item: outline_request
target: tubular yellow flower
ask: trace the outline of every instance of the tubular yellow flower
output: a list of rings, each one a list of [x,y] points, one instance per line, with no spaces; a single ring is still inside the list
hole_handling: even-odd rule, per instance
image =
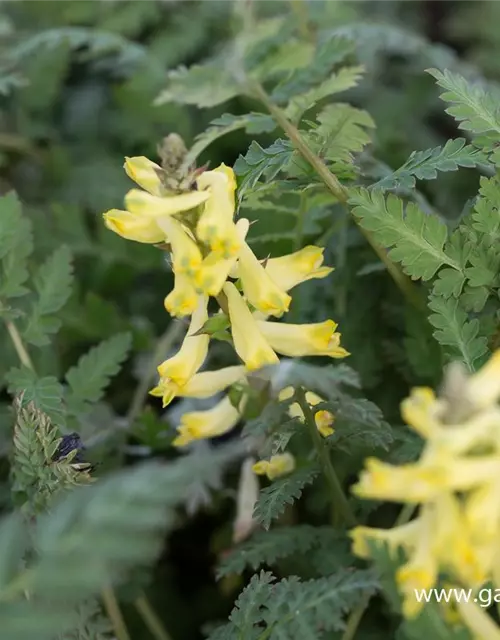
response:
[[[433,390],[426,387],[420,387],[412,390],[410,397],[405,399],[401,404],[401,413],[406,423],[414,428],[422,437],[427,437],[436,432],[439,427],[439,424],[436,415],[439,405]]]
[[[314,416],[315,422],[318,430],[323,437],[328,437],[334,433],[334,429],[331,425],[335,422],[335,417],[332,413],[325,410],[315,412]],[[299,403],[296,402],[291,404],[287,411],[291,418],[297,418],[302,422],[306,421],[304,415]],[[323,402],[325,400],[313,392],[307,391],[305,395],[307,403],[312,407]],[[282,401],[292,397],[294,390],[292,385],[281,390],[278,396],[279,400]]]
[[[265,266],[265,270],[276,284],[284,291],[288,291],[297,285],[308,280],[316,278],[324,278],[332,272],[333,268],[322,266],[324,248],[318,247],[313,245],[309,245],[298,251],[281,257],[268,259]]]
[[[210,371],[199,373],[193,376],[181,390],[179,395],[183,397],[208,398],[245,378],[245,367],[240,365],[223,368],[215,371]]]
[[[151,395],[163,397],[163,406],[168,405],[172,400],[197,372],[205,360],[208,350],[209,336],[205,334],[199,335],[193,335],[201,328],[208,318],[206,297],[200,296],[198,300],[198,305],[192,316],[189,329],[180,349],[176,355],[163,362],[158,368],[160,379],[159,385],[151,391]]]
[[[199,290],[207,295],[216,296],[219,294],[237,260],[237,255],[231,258],[225,259],[220,258],[219,254],[212,252],[203,260],[201,268],[195,278],[196,285]],[[243,242],[249,229],[249,221],[243,217],[236,224],[236,229],[239,237]]]
[[[292,298],[282,290],[272,279],[246,243],[243,243],[239,253],[238,266],[238,274],[242,285],[243,291],[248,301],[259,311],[265,314],[279,317],[288,310]]]
[[[276,354],[259,331],[258,327],[250,311],[234,285],[228,282],[224,285],[223,290],[227,297],[232,336],[236,352],[244,363],[249,371],[256,370],[268,365],[277,364],[279,360]]]
[[[292,454],[287,452],[273,456],[268,460],[262,460],[253,465],[253,470],[256,475],[266,475],[271,480],[291,473],[295,468],[295,460]]]
[[[164,304],[165,308],[172,317],[184,317],[192,314],[197,306],[199,297],[189,277],[183,273],[175,273],[174,289],[165,297]]]
[[[154,219],[142,217],[124,210],[112,209],[102,214],[106,227],[115,233],[126,239],[144,243],[154,244],[166,241],[166,232],[159,227]]]
[[[414,546],[418,537],[419,525],[419,521],[415,520],[392,529],[380,529],[361,526],[357,526],[348,533],[353,542],[352,550],[355,555],[366,559],[370,557],[369,541],[386,543],[391,551],[399,547],[406,548],[410,548]]]
[[[177,428],[178,435],[173,442],[173,446],[182,447],[196,440],[211,438],[224,434],[232,430],[238,422],[242,413],[232,405],[229,397],[226,397],[212,408],[206,411],[198,411],[184,414],[181,419],[181,423]]]
[[[209,245],[212,251],[223,258],[230,258],[236,255],[241,245],[233,220],[235,209],[235,192],[236,184],[233,170],[223,164],[213,171],[204,171],[197,180],[198,189],[208,194],[208,199],[197,224],[196,235],[201,241]]]
[[[138,157],[125,157],[124,168],[128,176],[141,187],[153,195],[160,196],[163,192],[163,188],[160,179],[159,174],[162,170],[160,166],[142,155]]]
[[[171,246],[173,262],[173,269],[176,274],[185,274],[191,278],[193,278],[199,270],[203,259],[200,250],[195,242],[188,234],[181,224],[175,219],[169,218],[161,220],[161,226],[165,231]]]
[[[262,321],[257,321],[258,328],[274,350],[283,355],[294,357],[299,357],[311,355],[324,356],[335,358],[344,358],[350,354],[340,344],[341,334],[334,332],[338,325],[330,319],[321,323],[299,325]]]
[[[127,210],[134,214],[148,218],[161,218],[170,216],[192,210],[204,202],[207,198],[207,194],[199,191],[195,191],[164,197],[159,197],[138,189],[132,189],[125,195],[125,205]]]
[[[485,608],[480,606],[473,601],[468,602],[457,599],[456,604],[460,617],[472,633],[474,640],[500,640],[500,629],[488,614]]]

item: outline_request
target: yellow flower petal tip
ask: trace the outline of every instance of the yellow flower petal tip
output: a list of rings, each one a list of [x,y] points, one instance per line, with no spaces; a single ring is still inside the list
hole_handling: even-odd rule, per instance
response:
[[[295,469],[295,457],[291,454],[287,452],[273,456],[268,460],[263,460],[254,464],[252,468],[256,475],[266,475],[271,480],[272,480],[290,473]]]

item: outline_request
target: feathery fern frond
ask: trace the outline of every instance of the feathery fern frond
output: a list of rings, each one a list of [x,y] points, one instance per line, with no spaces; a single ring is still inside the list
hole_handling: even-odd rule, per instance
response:
[[[466,144],[466,140],[462,138],[448,140],[443,147],[437,147],[423,151],[414,151],[403,165],[391,174],[378,181],[373,187],[386,190],[400,188],[411,189],[415,186],[416,180],[431,180],[437,177],[438,172],[456,171],[460,167],[466,167],[470,168],[487,161],[486,155],[479,149],[471,145]]]
[[[290,120],[296,124],[300,121],[306,111],[325,98],[330,96],[347,90],[357,85],[361,77],[364,70],[363,66],[342,67],[338,72],[334,73],[320,84],[305,93],[293,97],[285,109],[285,114]]]
[[[352,154],[361,152],[365,146],[372,140],[366,130],[376,127],[374,121],[367,112],[343,103],[336,103],[326,107],[317,115],[317,120],[320,124],[313,132],[314,138],[319,141],[321,148],[321,154],[330,161],[352,162]]]
[[[88,409],[88,405],[97,401],[101,398],[105,388],[109,383],[111,377],[118,372],[121,364],[126,358],[131,345],[131,333],[120,333],[94,347],[81,357],[76,365],[70,368],[66,375],[69,387],[66,399],[69,409],[76,413],[82,412]]]
[[[0,198],[0,257],[2,270],[0,280],[0,299],[19,297],[25,295],[29,291],[24,285],[29,275],[26,262],[33,249],[32,233],[30,220],[22,216],[21,205],[15,193],[12,192]]]
[[[437,69],[428,69],[429,73],[437,80],[437,84],[447,90],[439,97],[452,105],[445,110],[460,123],[458,128],[476,134],[475,144],[490,152],[495,142],[500,140],[500,110],[498,106],[498,97],[485,91],[483,87],[471,84],[462,76],[445,69],[443,73]]]
[[[460,306],[459,301],[453,298],[446,299],[432,295],[429,300],[429,307],[433,312],[429,317],[429,321],[436,329],[433,334],[437,341],[444,346],[449,348],[449,354],[451,358],[460,358],[471,372],[475,371],[481,359],[488,351],[486,338],[479,336],[479,323],[477,319],[468,320],[467,315]]]
[[[269,528],[272,520],[280,516],[284,511],[286,506],[295,502],[302,494],[304,487],[312,483],[318,475],[319,471],[317,467],[308,466],[297,470],[288,476],[276,480],[269,486],[260,491],[259,497],[254,510],[254,517],[265,529]]]
[[[247,566],[255,570],[262,564],[273,565],[278,560],[291,555],[308,553],[320,546],[324,546],[330,553],[335,554],[335,547],[344,536],[330,526],[314,527],[310,525],[299,525],[291,527],[285,526],[265,531],[258,531],[251,538],[235,548],[223,559],[218,568],[217,576],[221,577],[232,573],[241,574]]]
[[[233,630],[233,637],[256,638],[263,634],[272,640],[315,640],[326,636],[328,632],[340,631],[345,628],[344,616],[365,596],[374,593],[378,587],[378,582],[371,571],[340,571],[331,576],[315,580],[303,581],[295,576],[276,582],[272,574],[265,572],[255,575],[239,597],[230,617],[230,625]],[[227,628],[223,637],[231,637]]]
[[[34,282],[37,293],[37,298],[33,305],[22,336],[30,343],[39,346],[47,345],[50,341],[48,336],[57,332],[61,325],[61,320],[53,315],[63,307],[71,293],[73,281],[73,270],[71,253],[68,247],[61,246],[42,264],[34,278]]]
[[[460,271],[460,265],[446,254],[443,247],[447,237],[447,227],[435,216],[425,215],[415,203],[408,203],[404,212],[403,201],[391,194],[385,199],[383,193],[377,190],[370,191],[360,188],[351,188],[349,202],[354,207],[353,213],[359,220],[361,226],[373,232],[375,239],[385,247],[394,247],[388,252],[391,259],[401,263],[406,273],[415,279],[429,280],[443,264]]]
[[[6,379],[9,385],[9,392],[15,395],[20,395],[22,404],[24,406],[31,402],[41,411],[45,413],[57,424],[64,424],[65,418],[64,408],[62,402],[63,388],[54,376],[47,376],[39,378],[33,370],[26,367],[11,368],[6,375]]]

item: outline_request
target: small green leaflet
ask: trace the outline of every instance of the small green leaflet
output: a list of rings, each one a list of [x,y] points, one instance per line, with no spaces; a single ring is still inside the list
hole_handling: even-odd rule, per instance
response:
[[[300,497],[305,486],[312,483],[320,471],[315,467],[308,466],[298,470],[287,476],[276,480],[268,487],[261,490],[259,497],[254,510],[254,518],[266,529],[270,528],[271,521],[283,513],[287,504],[291,504]]]
[[[445,347],[450,347],[448,352],[452,360],[458,357],[464,362],[470,372],[476,371],[478,360],[488,352],[486,337],[479,337],[479,323],[477,319],[468,320],[466,312],[459,306],[459,301],[453,298],[444,299],[444,298],[431,296],[429,300],[429,307],[433,313],[429,317],[429,321],[436,329],[433,334],[437,341]]]
[[[481,233],[487,234],[492,243],[500,238],[500,184],[497,177],[487,178],[483,176],[480,180],[480,188],[479,192],[481,197],[476,202],[472,215],[474,229]]]
[[[391,174],[378,181],[372,188],[389,189],[401,188],[410,189],[415,188],[416,180],[431,180],[436,178],[438,172],[456,171],[460,167],[473,167],[478,164],[487,162],[487,157],[483,152],[472,145],[466,144],[466,140],[462,138],[448,140],[443,147],[437,147],[423,151],[414,151],[403,165]]]
[[[358,219],[361,226],[373,232],[376,240],[385,247],[393,247],[389,252],[389,258],[402,264],[405,272],[414,279],[428,280],[433,277],[443,263],[460,271],[460,266],[445,253],[443,247],[447,237],[447,229],[444,223],[435,216],[424,214],[415,203],[408,203],[405,212],[402,200],[391,194],[385,199],[383,193],[378,190],[369,191],[361,188],[351,188],[349,202],[353,207],[353,213]]]
[[[26,264],[27,257],[31,254],[33,246],[31,224],[29,220],[22,215],[21,206],[16,193],[12,192],[0,198],[0,258],[1,262],[0,269],[0,298],[18,297],[26,294],[29,290],[23,285],[29,276]]]
[[[76,413],[88,410],[88,404],[99,401],[112,376],[118,372],[121,364],[127,356],[131,346],[131,333],[120,333],[92,348],[79,359],[78,363],[67,372],[66,377],[69,387],[66,400],[69,409]]]
[[[167,86],[155,100],[155,104],[159,105],[170,102],[195,105],[201,108],[212,107],[227,101],[240,93],[240,87],[222,67],[215,63],[209,63],[202,65],[194,65],[189,68],[181,67],[167,73]]]
[[[319,142],[322,149],[321,155],[331,161],[352,162],[352,154],[360,152],[372,140],[366,130],[376,127],[374,121],[367,112],[343,103],[338,103],[326,106],[317,116],[317,120],[320,124],[312,133]]]
[[[364,66],[354,66],[350,67],[344,67],[325,80],[318,86],[311,89],[305,93],[293,97],[286,108],[285,113],[288,118],[296,124],[300,121],[304,113],[320,101],[327,97],[344,91],[357,85],[361,77],[364,70]]]
[[[272,131],[276,128],[276,124],[271,116],[265,114],[253,113],[237,116],[226,113],[212,121],[206,130],[197,136],[186,157],[183,165],[190,166],[203,151],[215,141],[219,138],[234,131],[244,128],[247,133],[253,135]]]
[[[447,113],[455,118],[460,123],[458,128],[476,134],[482,134],[480,139],[476,139],[476,144],[488,151],[492,149],[494,142],[500,140],[500,112],[498,108],[498,97],[486,92],[481,86],[471,84],[463,77],[448,70],[442,72],[437,69],[426,70],[437,80],[437,84],[447,90],[439,97],[452,105],[446,109]]]
[[[25,328],[22,335],[29,343],[41,346],[50,343],[48,335],[58,331],[62,321],[52,315],[63,307],[70,295],[73,281],[73,269],[71,252],[68,247],[62,246],[56,250],[38,270],[34,279],[35,288],[37,292],[37,298],[33,305]]]
[[[9,385],[9,392],[13,394],[22,394],[22,405],[24,406],[30,402],[33,402],[37,408],[47,414],[57,424],[63,424],[65,411],[62,402],[63,390],[62,386],[55,377],[49,376],[38,378],[34,371],[26,367],[13,368],[6,374],[6,378]]]

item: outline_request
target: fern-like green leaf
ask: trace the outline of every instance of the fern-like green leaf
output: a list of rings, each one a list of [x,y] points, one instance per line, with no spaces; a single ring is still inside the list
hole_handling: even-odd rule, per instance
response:
[[[448,353],[452,359],[460,358],[471,372],[475,371],[481,358],[487,353],[487,341],[485,337],[479,336],[479,323],[477,319],[468,320],[466,313],[459,305],[459,301],[453,298],[447,299],[431,296],[428,307],[434,312],[429,316],[429,321],[436,329],[433,334],[437,341],[444,346],[449,348]]]
[[[480,86],[471,84],[463,77],[448,70],[442,72],[437,69],[428,69],[429,73],[437,80],[437,84],[447,90],[440,97],[444,101],[452,104],[446,111],[460,123],[459,128],[482,137],[475,142],[486,150],[491,150],[495,141],[500,140],[500,111],[498,107],[498,98],[487,92]]]
[[[247,566],[255,570],[262,564],[273,565],[280,559],[297,554],[308,554],[321,545],[328,549],[331,554],[342,537],[333,527],[314,527],[310,525],[298,525],[291,527],[278,527],[269,531],[258,531],[250,539],[239,545],[227,556],[223,560],[219,566],[217,574],[219,578],[229,574],[241,574]]]
[[[414,151],[401,167],[375,184],[374,187],[386,190],[398,188],[411,189],[415,186],[416,180],[430,180],[436,178],[438,172],[456,171],[460,167],[473,167],[481,163],[487,162],[487,158],[482,151],[471,145],[467,145],[465,139],[458,138],[453,140],[448,140],[443,147],[437,147],[423,151]]]
[[[79,413],[88,409],[88,404],[97,402],[101,397],[112,376],[118,372],[121,364],[126,358],[131,346],[131,333],[120,333],[94,347],[87,353],[82,356],[74,367],[70,368],[66,375],[69,388],[66,400],[69,408],[75,413]]]
[[[324,157],[331,161],[352,162],[352,153],[357,153],[363,150],[364,146],[370,143],[371,139],[366,130],[375,127],[375,123],[369,114],[348,104],[338,103],[326,106],[318,115],[317,119],[320,124],[314,131],[314,136],[319,141]]]
[[[277,127],[272,117],[265,114],[253,113],[237,116],[226,113],[212,121],[207,129],[202,133],[197,136],[186,157],[184,164],[187,166],[191,165],[202,152],[215,141],[221,137],[234,131],[244,128],[247,133],[254,135],[261,133],[272,131]]]
[[[413,203],[408,203],[404,212],[403,201],[391,194],[385,199],[383,193],[378,190],[354,189],[350,190],[350,204],[354,207],[353,212],[363,227],[373,232],[376,240],[385,247],[393,247],[389,252],[390,259],[401,263],[406,273],[414,279],[430,280],[442,265],[447,265],[459,271],[461,266],[447,254],[443,248],[447,235],[446,225],[435,216],[426,215]]]
[[[61,385],[55,377],[49,376],[38,378],[34,371],[26,367],[12,368],[6,375],[6,379],[9,385],[9,392],[13,394],[22,394],[22,407],[32,402],[40,411],[45,413],[53,419],[56,424],[64,424],[65,412],[62,403],[63,389]]]
[[[23,336],[29,343],[41,346],[50,343],[48,335],[57,332],[62,322],[52,315],[63,307],[71,293],[73,278],[73,269],[71,252],[68,247],[62,246],[55,251],[39,269],[34,280],[37,296],[28,319],[26,327],[23,332]]]
[[[491,178],[481,177],[480,182],[480,188],[479,192],[481,197],[478,199],[472,212],[473,226],[480,233],[487,234],[492,244],[500,238],[500,184],[497,178]]]
[[[264,635],[271,640],[316,640],[323,637],[329,637],[328,632],[341,631],[345,628],[344,617],[362,598],[372,594],[378,589],[378,582],[372,571],[345,570],[328,577],[315,580],[303,581],[295,576],[276,582],[272,574],[263,572],[253,577],[236,602],[230,618],[234,638],[254,639]],[[226,627],[224,637],[231,637]]]
[[[353,66],[351,67],[345,67],[333,74],[319,85],[300,95],[294,96],[286,108],[285,112],[288,118],[297,124],[299,122],[306,111],[325,98],[334,94],[340,93],[357,85],[365,68],[361,66]]]
[[[21,296],[27,294],[28,290],[24,285],[29,275],[26,264],[27,258],[31,253],[33,247],[32,240],[31,225],[28,219],[22,217],[21,205],[15,193],[12,192],[0,198],[0,258],[1,262],[0,269],[0,298],[8,298]]]
[[[209,108],[225,102],[239,94],[241,88],[224,69],[222,65],[214,62],[201,65],[194,65],[189,68],[181,67],[168,73],[167,78],[167,86],[155,100],[155,104],[159,105],[172,102],[195,105],[201,108]]]
[[[272,93],[272,99],[280,103],[286,103],[294,96],[305,92],[318,85],[332,73],[332,68],[343,61],[354,50],[354,45],[352,41],[343,37],[334,37],[327,40],[319,46],[312,62],[307,68],[302,69],[298,69],[282,82],[276,86]]]
[[[284,512],[286,505],[293,504],[302,494],[304,487],[312,483],[320,471],[315,467],[304,467],[287,476],[274,481],[269,487],[265,488],[260,492],[259,497],[254,510],[254,518],[266,529],[270,528],[271,521],[279,516]]]
[[[294,151],[292,144],[286,140],[278,139],[269,147],[264,149],[255,141],[252,142],[245,156],[239,156],[234,166],[235,173],[241,177],[238,193],[241,200],[245,196],[248,191],[252,191],[263,176],[269,183],[282,171],[286,171],[291,162]]]

